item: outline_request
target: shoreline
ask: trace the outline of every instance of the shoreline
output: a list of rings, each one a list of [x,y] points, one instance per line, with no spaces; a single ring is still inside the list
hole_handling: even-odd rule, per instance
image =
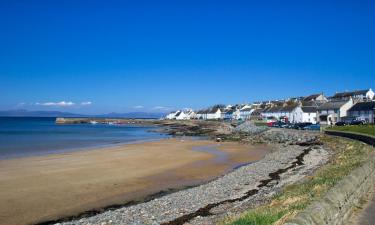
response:
[[[172,193],[148,202],[123,207],[113,210],[108,210],[93,216],[86,217],[60,223],[64,225],[99,224],[146,224],[181,225],[186,223],[196,225],[216,224],[222,222],[228,215],[239,214],[245,210],[261,204],[280,191],[285,185],[297,182],[310,174],[329,160],[331,154],[321,142],[318,133],[272,129],[257,135],[257,139],[267,141],[275,147],[260,160],[232,171],[204,184]]]
[[[182,141],[180,139],[172,138],[151,142],[147,142],[80,151],[4,160],[0,160],[0,188],[1,192],[0,198],[5,205],[1,207],[0,215],[3,219],[0,224],[47,224],[42,221],[55,221],[61,218],[77,218],[70,216],[102,212],[110,208],[139,203],[163,196],[166,194],[209,182],[233,170],[236,165],[257,161],[264,157],[270,149],[261,145],[257,146],[243,145],[236,143],[220,143],[216,150],[228,154],[226,161],[215,161],[215,155],[211,152],[197,151],[193,148],[205,147],[218,144],[209,140],[195,140],[189,139]],[[47,208],[60,207],[65,213],[54,212],[41,214],[36,212],[38,216],[27,214],[35,219],[24,218],[18,219],[13,213],[26,213],[27,209],[45,205],[48,201]],[[83,190],[71,199],[62,201],[57,196],[73,190]],[[156,163],[145,164],[148,159]],[[74,206],[70,205],[77,203],[77,196],[80,203]],[[19,195],[10,193],[20,191]],[[45,188],[41,187],[43,184],[49,186]],[[76,210],[66,209],[70,206]],[[12,222],[4,219],[17,220]],[[123,164],[134,164],[127,166]],[[79,182],[88,184],[82,185]],[[79,183],[75,187],[75,182]]]
[[[173,137],[167,137],[163,138],[147,139],[132,141],[109,144],[99,144],[94,146],[80,147],[75,147],[58,150],[50,150],[43,152],[34,152],[29,154],[21,153],[19,155],[15,155],[7,157],[4,158],[0,157],[0,162],[4,160],[15,160],[19,159],[37,157],[41,157],[51,155],[59,155],[72,153],[76,152],[91,151],[100,150],[104,150],[110,148],[120,147],[122,146],[136,144],[140,144],[144,143],[151,142],[159,141],[172,138]]]

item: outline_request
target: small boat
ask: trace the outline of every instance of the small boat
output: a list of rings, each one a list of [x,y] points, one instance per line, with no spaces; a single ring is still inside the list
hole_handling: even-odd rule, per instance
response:
[[[90,124],[94,124],[94,125],[99,123],[96,121],[90,121]]]

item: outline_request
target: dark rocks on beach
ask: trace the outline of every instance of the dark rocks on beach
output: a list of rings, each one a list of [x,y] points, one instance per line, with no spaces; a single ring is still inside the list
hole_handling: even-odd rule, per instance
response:
[[[161,128],[157,131],[171,135],[178,136],[203,136],[214,137],[221,134],[228,134],[232,133],[233,128],[230,124],[217,121],[167,121],[169,122],[160,123]]]
[[[234,129],[235,132],[241,133],[245,133],[250,135],[254,135],[262,133],[268,130],[269,130],[269,128],[264,126],[256,126],[252,123],[248,121],[241,124]]]

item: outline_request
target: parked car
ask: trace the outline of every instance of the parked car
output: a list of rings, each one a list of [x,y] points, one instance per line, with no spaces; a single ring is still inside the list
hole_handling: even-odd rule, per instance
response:
[[[294,124],[290,123],[288,123],[285,127],[285,128],[292,129],[294,128]]]
[[[312,123],[308,122],[304,123],[298,123],[294,124],[293,128],[295,129],[302,130],[306,127],[312,125]]]
[[[274,123],[273,122],[272,127],[284,128],[287,124],[287,123],[280,121],[278,121]]]
[[[288,128],[290,125],[289,121],[288,123],[285,123],[281,124],[281,128]]]
[[[366,123],[364,121],[358,120],[354,120],[350,122],[350,125],[363,125]]]
[[[319,131],[321,127],[320,126],[319,124],[311,124],[313,125],[309,125],[303,128],[306,130],[318,130]]]
[[[346,122],[342,121],[338,122],[336,122],[335,125],[338,126],[345,126],[348,124]]]

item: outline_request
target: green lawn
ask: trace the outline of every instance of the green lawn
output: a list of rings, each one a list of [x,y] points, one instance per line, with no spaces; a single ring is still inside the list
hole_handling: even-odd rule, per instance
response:
[[[229,218],[222,222],[222,224],[229,225],[279,225],[283,224],[289,219],[294,217],[299,212],[303,210],[314,201],[320,198],[339,181],[360,165],[367,159],[369,154],[374,151],[373,147],[364,144],[360,142],[334,137],[323,137],[323,142],[333,150],[335,154],[328,164],[316,171],[313,175],[309,177],[303,182],[287,186],[284,190],[272,199],[270,203],[254,209],[250,210],[239,217]]]
[[[375,126],[373,125],[361,125],[357,126],[337,126],[330,128],[327,129],[330,130],[334,130],[339,131],[352,132],[365,134],[375,136]]]

